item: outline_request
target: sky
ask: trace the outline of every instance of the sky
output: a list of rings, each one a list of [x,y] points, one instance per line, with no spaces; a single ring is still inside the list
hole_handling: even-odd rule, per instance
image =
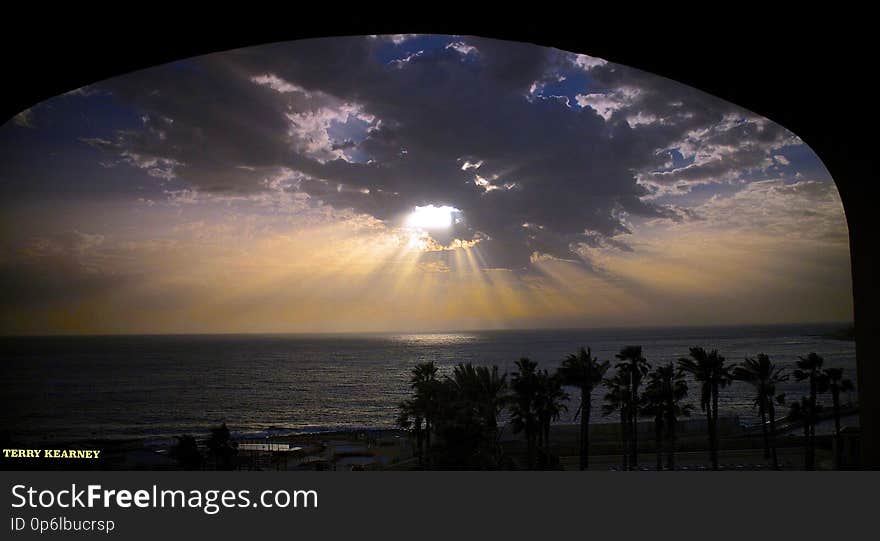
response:
[[[197,57],[127,74],[71,91],[22,111],[0,129],[0,334],[85,333],[381,332],[818,322],[852,320],[852,295],[847,227],[838,192],[822,161],[794,134],[768,119],[669,79],[593,57],[527,44],[464,36],[398,35],[315,39],[263,45]]]

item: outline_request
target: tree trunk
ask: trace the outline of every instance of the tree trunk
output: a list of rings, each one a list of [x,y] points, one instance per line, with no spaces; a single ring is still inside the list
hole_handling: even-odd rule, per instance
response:
[[[628,457],[629,453],[627,432],[628,430],[628,425],[625,408],[621,408],[621,431],[622,453],[622,467],[625,472],[629,469]]]
[[[543,426],[543,421],[539,421],[539,426],[537,432],[537,448],[539,449],[543,449],[544,445],[543,438],[544,431]]]
[[[630,415],[631,434],[632,462],[632,470],[638,470],[638,432],[637,417],[634,411]]]
[[[804,427],[805,449],[805,470],[813,470],[813,466],[810,460],[811,456],[810,455],[809,441],[810,437],[810,427],[808,422],[809,414],[806,415],[804,421]]]
[[[544,428],[545,432],[544,437],[544,444],[545,452],[544,450],[545,462],[545,468],[549,468],[551,462],[550,443],[550,432],[551,422],[549,418],[546,423]]]
[[[675,453],[676,437],[676,431],[675,426],[676,420],[671,406],[669,411],[667,413],[667,431],[668,439],[667,462],[667,468],[671,471],[673,471],[675,467],[675,461],[674,457]]]
[[[534,426],[527,435],[528,445],[527,443],[528,451],[528,466],[530,470],[535,470],[536,444],[536,436]]]
[[[835,452],[835,469],[840,469],[842,461],[840,434],[841,429],[840,424],[840,412],[839,389],[836,387],[832,389],[832,403],[835,426],[834,440]]]
[[[658,471],[662,471],[663,468],[662,463],[662,454],[663,430],[662,409],[655,415],[655,433],[656,455],[656,466]]]
[[[431,425],[426,418],[425,423],[425,462],[429,467],[431,463]]]
[[[630,413],[631,435],[632,459],[632,470],[638,470],[638,414],[637,389],[635,385],[635,367],[633,367],[631,377]]]
[[[767,428],[766,409],[766,404],[767,398],[762,388],[761,390],[761,394],[759,398],[759,406],[761,419],[764,448],[764,459],[770,459],[770,452],[769,437]]]
[[[500,456],[500,445],[499,441],[500,437],[497,425],[497,420],[494,413],[495,410],[494,405],[490,405],[490,413],[488,413],[486,419],[487,421],[488,431],[490,438],[490,452],[493,462],[497,462]]]
[[[420,467],[424,467],[424,453],[423,440],[424,438],[421,427],[422,421],[417,418],[415,426],[418,459]]]
[[[711,465],[713,454],[713,445],[714,440],[713,433],[712,417],[711,408],[711,402],[707,407],[706,413],[707,423],[707,429],[709,448],[709,453],[710,463]]]
[[[808,433],[807,436],[807,460],[805,465],[808,470],[815,470],[815,432],[814,428],[816,420],[815,413],[816,415],[817,375],[814,369],[810,376],[810,387],[809,408],[807,414]]]
[[[589,424],[591,413],[591,389],[582,389],[581,420],[581,446],[580,469],[586,471],[589,467]]]
[[[586,429],[586,425],[585,396],[587,392],[586,389],[582,388],[581,393],[580,411],[581,415],[580,423],[579,444],[579,469],[582,471],[586,469],[586,451],[585,453],[586,437],[585,433]]]
[[[713,381],[711,391],[712,396],[711,417],[711,425],[710,434],[711,444],[710,448],[712,464],[712,470],[719,470],[718,449],[718,436],[717,431],[718,427],[717,423],[718,417],[718,383]]]
[[[776,438],[775,411],[775,407],[773,404],[771,399],[768,403],[770,422],[771,451],[773,468],[778,471],[779,467],[777,451]]]

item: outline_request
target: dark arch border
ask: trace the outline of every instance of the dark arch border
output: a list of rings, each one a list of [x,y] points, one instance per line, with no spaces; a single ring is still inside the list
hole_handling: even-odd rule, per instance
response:
[[[55,12],[53,23],[36,11],[19,14],[20,31],[7,27],[2,36],[6,77],[0,120],[5,121],[18,112],[48,98],[95,81],[182,58],[268,42],[334,35],[397,33],[469,34],[528,42],[596,56],[672,78],[749,109],[775,121],[797,134],[820,156],[837,184],[848,220],[851,251],[862,433],[862,465],[868,469],[880,469],[880,365],[871,358],[880,351],[880,266],[875,252],[880,245],[875,234],[877,183],[876,115],[874,86],[867,83],[876,59],[869,57],[876,33],[867,14],[851,11],[806,13],[772,13],[764,6],[755,11],[739,4],[734,12],[717,12],[697,22],[686,17],[685,10],[644,13],[611,12],[589,8],[577,10],[550,5],[551,18],[533,13],[509,15],[510,6],[498,7],[496,13],[476,15],[468,11],[411,16],[399,11],[393,16],[355,14],[345,7],[319,12],[184,15],[155,8],[139,18],[136,14],[108,22],[105,13]]]

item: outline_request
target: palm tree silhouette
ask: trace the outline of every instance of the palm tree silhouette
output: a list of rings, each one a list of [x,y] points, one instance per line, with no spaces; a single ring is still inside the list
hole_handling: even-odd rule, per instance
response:
[[[828,368],[823,371],[823,388],[830,392],[832,397],[832,409],[835,425],[835,431],[834,435],[836,452],[835,453],[835,464],[838,469],[842,462],[840,439],[840,393],[852,391],[854,387],[851,380],[843,378],[843,369],[839,368]]]
[[[810,447],[810,441],[813,435],[813,427],[811,423],[821,409],[822,406],[812,401],[809,396],[804,396],[799,401],[791,402],[788,416],[790,420],[803,422],[805,447],[804,466],[806,470],[814,470],[813,456]]]
[[[580,416],[580,458],[579,469],[586,470],[589,466],[589,425],[592,407],[592,392],[595,387],[601,384],[611,362],[601,362],[596,358],[592,357],[591,350],[582,348],[575,354],[570,354],[562,363],[559,372],[565,385],[576,387],[580,390],[580,403],[574,417]]]
[[[201,468],[204,461],[195,438],[190,435],[176,436],[177,441],[176,445],[171,449],[169,455],[177,460],[181,467],[186,470],[197,470]]]
[[[510,405],[511,423],[514,433],[524,432],[527,444],[527,460],[529,469],[534,469],[537,443],[536,439],[540,430],[540,422],[537,415],[537,405],[539,386],[537,367],[536,363],[527,358],[521,358],[516,364],[518,371],[513,374],[511,380],[511,388],[513,392]]]
[[[688,388],[682,368],[676,368],[672,362],[659,366],[649,373],[644,395],[645,399],[645,414],[653,416],[655,424],[655,439],[657,447],[657,470],[662,469],[662,443],[665,439],[667,451],[667,468],[672,471],[675,467],[676,425],[678,416],[689,416],[694,407],[689,404],[680,404],[688,395]]]
[[[210,436],[205,443],[209,454],[214,460],[216,469],[225,470],[230,470],[235,468],[237,449],[234,443],[231,439],[231,434],[225,422],[220,425],[210,429]]]
[[[408,431],[412,430],[416,438],[416,453],[420,466],[424,467],[424,431],[422,414],[415,399],[409,399],[400,403],[398,407],[399,413],[397,421],[398,425],[403,429]]]
[[[423,442],[424,440],[423,462],[429,465],[431,450],[431,438],[434,421],[438,410],[437,395],[439,381],[437,377],[438,369],[433,362],[418,363],[411,372],[410,384],[414,391],[414,396],[412,400],[412,406],[416,417],[424,420]]]
[[[642,403],[640,410],[640,415],[644,417],[649,417],[653,419],[654,424],[655,436],[656,468],[658,471],[662,470],[662,458],[665,409],[665,405],[662,395],[659,390],[648,385],[641,397]]]
[[[455,367],[450,381],[455,392],[459,397],[459,402],[469,405],[475,409],[473,415],[482,420],[492,455],[497,460],[500,454],[499,443],[498,416],[504,407],[506,399],[507,382],[506,374],[500,374],[497,366],[488,367],[484,366],[474,366],[470,363],[461,363]]]
[[[543,451],[542,455],[545,468],[550,465],[551,455],[549,449],[550,429],[552,422],[558,419],[564,411],[568,411],[565,403],[569,397],[562,385],[562,378],[557,374],[551,374],[544,370],[537,372],[537,391],[535,403],[536,413],[539,425],[538,445]]]
[[[606,388],[607,392],[603,398],[602,413],[607,416],[618,410],[620,417],[621,450],[622,458],[622,470],[629,470],[629,457],[628,444],[629,442],[628,427],[630,393],[628,391],[628,378],[624,375],[624,370],[618,367],[614,376],[603,380],[603,384]]]
[[[777,368],[766,354],[761,353],[755,358],[745,358],[744,362],[734,368],[732,374],[733,379],[745,382],[755,387],[756,394],[754,402],[760,411],[764,449],[764,457],[768,459],[772,458],[772,463],[775,470],[779,470],[776,442],[775,411],[774,400],[784,403],[784,395],[776,395],[776,385],[788,380],[789,376],[784,374],[781,368]],[[770,422],[769,432],[768,433],[767,420],[768,414]]]
[[[701,347],[691,347],[690,352],[690,358],[680,358],[678,362],[680,367],[686,372],[690,373],[701,386],[701,409],[706,412],[707,420],[707,428],[710,452],[710,458],[713,470],[718,470],[718,435],[717,430],[719,389],[728,385],[731,380],[729,368],[724,366],[725,359],[715,350],[707,352]]]
[[[796,364],[797,368],[793,373],[795,380],[800,381],[809,380],[808,407],[802,408],[803,412],[806,416],[804,420],[808,430],[806,437],[805,469],[812,471],[815,467],[815,432],[816,416],[818,412],[817,401],[817,396],[823,383],[822,370],[824,359],[812,351],[805,357],[800,357]]]
[[[629,442],[631,450],[630,466],[634,469],[638,469],[638,421],[640,401],[639,388],[650,367],[647,361],[642,355],[642,346],[625,346],[615,357],[622,362],[616,365],[618,369],[622,371],[626,382],[626,389],[628,396],[626,412],[627,416],[626,426],[629,433]]]

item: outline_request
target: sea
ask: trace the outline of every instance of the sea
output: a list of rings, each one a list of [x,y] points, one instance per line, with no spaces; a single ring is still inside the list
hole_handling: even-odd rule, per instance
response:
[[[445,375],[459,362],[499,366],[502,372],[513,372],[516,360],[528,356],[542,368],[555,369],[564,357],[586,346],[601,359],[614,361],[614,354],[627,345],[641,345],[650,364],[665,363],[686,355],[692,345],[718,349],[730,364],[740,362],[746,357],[766,352],[781,368],[792,369],[798,357],[814,351],[825,358],[825,366],[840,366],[851,380],[856,381],[855,342],[829,337],[841,324],[565,330],[518,330],[391,334],[70,336],[0,338],[0,437],[6,441],[39,443],[170,437],[183,434],[200,435],[223,421],[236,436],[264,436],[352,429],[394,428],[398,404],[410,394],[409,373],[418,362],[434,361]],[[752,389],[737,381],[720,394],[721,415],[738,416],[745,426],[756,421]],[[779,388],[791,398],[807,391],[805,384],[791,381]],[[559,419],[560,423],[573,422],[577,393],[573,388],[569,412]],[[614,422],[617,418],[604,418],[595,406],[592,422]],[[699,390],[692,382],[691,401],[698,405]],[[605,390],[597,389],[592,399],[599,405]],[[856,401],[856,396],[844,396],[844,401]]]

